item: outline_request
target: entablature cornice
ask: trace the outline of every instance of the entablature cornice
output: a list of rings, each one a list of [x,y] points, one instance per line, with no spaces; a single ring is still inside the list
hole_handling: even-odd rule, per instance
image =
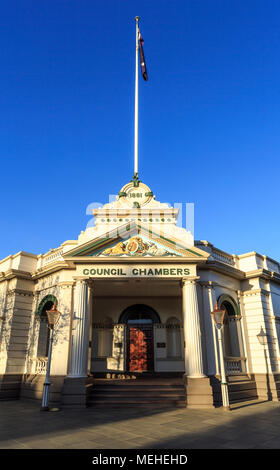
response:
[[[25,296],[34,297],[35,295],[35,293],[30,291],[25,290],[16,288],[12,288],[14,289],[10,289],[7,291],[7,295],[10,296],[14,294],[21,295],[21,296]]]
[[[72,288],[74,284],[74,281],[61,281],[63,282],[58,282],[57,285],[57,287],[62,288]]]
[[[210,281],[199,281],[199,283],[198,284],[203,287],[208,288],[214,288],[218,286],[219,284],[217,282],[209,280]]]
[[[206,269],[218,272],[222,274],[228,275],[236,279],[240,280],[244,280],[245,278],[245,273],[236,268],[233,267],[225,264],[216,260],[211,260],[207,259],[205,263],[198,267],[201,269],[206,270]]]
[[[74,280],[72,281],[62,281],[52,284],[48,286],[40,287],[41,286],[36,286],[35,294],[39,295],[40,293],[41,292],[49,289],[58,288],[66,289],[67,288],[71,288],[73,287],[75,283]]]
[[[262,268],[260,269],[258,269],[250,271],[245,273],[245,279],[261,278],[267,281],[273,281],[280,284],[280,274],[274,271],[270,271]]]
[[[144,216],[148,217],[149,215],[165,216],[178,216],[179,209],[175,208],[171,208],[167,207],[165,208],[158,206],[147,206],[149,207],[131,208],[133,207],[104,208],[100,208],[93,211],[93,213],[96,218],[107,217],[115,217],[119,216],[123,217],[127,216],[128,217],[133,217],[137,221],[138,218]],[[131,222],[129,219],[125,222]]]
[[[32,280],[32,278],[31,273],[28,272],[15,269],[11,269],[3,273],[2,271],[0,274],[0,281],[9,280],[16,278],[19,279]]]
[[[200,265],[206,262],[207,258],[187,257],[177,257],[173,256],[167,257],[135,257],[130,256],[124,257],[113,256],[103,257],[91,257],[87,256],[75,257],[69,257],[65,256],[64,259],[68,266],[74,269],[76,264],[136,264],[195,264]]]
[[[254,289],[243,291],[239,291],[239,292],[241,296],[247,296],[262,295],[269,296],[270,292],[264,289],[260,288],[256,289]]]
[[[67,262],[63,261],[58,261],[50,265],[48,265],[37,270],[32,273],[32,280],[37,280],[41,278],[49,275],[62,270],[67,269],[67,270],[72,269]]]

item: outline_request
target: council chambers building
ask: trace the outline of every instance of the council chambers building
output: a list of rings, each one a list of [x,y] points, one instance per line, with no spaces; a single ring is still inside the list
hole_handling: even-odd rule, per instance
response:
[[[1,340],[0,373],[0,395],[2,399],[41,400],[47,365],[50,336],[46,313],[55,303],[61,314],[55,327],[50,373],[51,377],[50,402],[62,407],[155,405],[200,407],[221,406],[221,369],[217,333],[211,313],[216,305],[226,311],[223,332],[223,354],[231,403],[255,398],[278,400],[280,395],[279,349],[280,321],[280,264],[269,257],[253,252],[237,255],[228,254],[206,241],[194,241],[190,232],[177,225],[178,210],[156,200],[151,189],[136,177],[121,189],[115,201],[93,210],[95,225],[81,232],[76,240],[67,240],[57,248],[39,255],[22,252],[9,256],[0,262],[0,336]]]
[[[178,210],[158,201],[149,187],[138,180],[138,49],[143,80],[148,80],[143,48],[143,39],[139,30],[139,17],[135,17],[136,24],[135,101],[134,178],[121,189],[115,201],[93,210],[95,225],[81,232],[77,240],[67,240],[55,249],[41,255],[19,252],[0,261],[0,399],[41,399],[50,363],[50,402],[65,407],[104,406],[176,406],[203,407],[220,406],[227,381],[230,402],[259,398],[277,400],[280,395],[279,347],[280,327],[280,264],[272,259],[254,252],[237,255],[225,253],[207,241],[194,241],[192,234],[178,225]],[[210,314],[216,306],[225,312],[222,349],[220,335]],[[46,313],[53,308],[60,310],[60,317],[51,334]],[[52,350],[51,363],[47,355]]]

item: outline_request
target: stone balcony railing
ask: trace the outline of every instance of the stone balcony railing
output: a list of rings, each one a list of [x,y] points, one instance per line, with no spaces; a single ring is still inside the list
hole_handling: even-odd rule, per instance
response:
[[[227,356],[223,359],[225,359],[225,364],[226,374],[229,375],[236,375],[241,374],[246,372],[246,358],[244,357],[231,357]]]
[[[53,262],[58,260],[62,260],[63,259],[62,254],[63,254],[63,250],[60,250],[56,251],[43,258],[42,266],[45,266]]]
[[[220,251],[220,250],[213,248],[211,254],[212,257],[218,261],[222,262],[231,266],[235,266],[235,262],[234,257],[225,253]]]
[[[46,374],[48,359],[48,357],[39,357],[35,358],[31,358],[30,363],[31,361],[31,368],[30,373],[32,373],[38,375],[44,375]]]

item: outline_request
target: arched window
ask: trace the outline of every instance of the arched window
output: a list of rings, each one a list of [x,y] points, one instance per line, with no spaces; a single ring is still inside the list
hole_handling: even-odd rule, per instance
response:
[[[37,357],[44,357],[48,356],[48,352],[50,335],[50,330],[48,326],[48,323],[46,311],[51,309],[55,301],[57,304],[57,299],[52,295],[47,295],[41,301],[37,310],[37,315],[39,315],[39,319],[40,323],[39,332],[37,352]]]
[[[161,323],[160,317],[155,310],[151,307],[144,304],[135,304],[125,309],[120,316],[119,323]]]
[[[240,321],[241,317],[239,313],[239,309],[237,304],[230,296],[226,295],[222,295],[219,299],[219,307],[226,311],[224,322],[224,348],[225,356],[232,357],[239,357],[243,356],[243,345],[241,328]]]
[[[182,353],[181,330],[181,326],[179,321],[176,317],[172,317],[167,320],[166,325],[167,347],[167,357],[172,358],[180,358],[182,357]]]

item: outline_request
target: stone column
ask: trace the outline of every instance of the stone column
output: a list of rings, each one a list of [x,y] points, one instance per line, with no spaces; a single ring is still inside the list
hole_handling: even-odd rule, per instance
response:
[[[73,318],[71,348],[70,358],[69,377],[87,377],[87,363],[89,339],[89,330],[88,299],[88,285],[87,280],[79,280],[76,285],[75,294]]]
[[[92,303],[93,295],[93,283],[91,282],[88,287],[88,332],[89,330],[88,339],[88,345],[89,343],[88,352],[88,359],[87,372],[89,376],[91,372],[91,368],[92,348],[92,342],[93,338],[92,331],[92,315],[93,301]]]
[[[62,404],[64,407],[68,406],[72,408],[86,407],[86,391],[88,379],[88,359],[89,337],[89,323],[88,300],[88,280],[77,280],[74,296],[74,305],[72,327],[71,350],[70,355],[69,372],[66,378],[65,377],[62,395]]]
[[[198,277],[187,279],[182,279],[182,302],[184,329],[185,349],[185,362],[186,372],[185,376],[186,384],[186,389],[187,407],[205,408],[212,407],[214,403],[213,398],[212,388],[208,377],[206,377],[203,371],[203,358],[200,323],[196,281]]]
[[[200,378],[205,377],[203,370],[203,362],[202,353],[201,334],[199,314],[196,284],[196,279],[182,280],[182,298],[183,316],[184,328],[185,350],[185,367],[187,376],[193,378]]]

